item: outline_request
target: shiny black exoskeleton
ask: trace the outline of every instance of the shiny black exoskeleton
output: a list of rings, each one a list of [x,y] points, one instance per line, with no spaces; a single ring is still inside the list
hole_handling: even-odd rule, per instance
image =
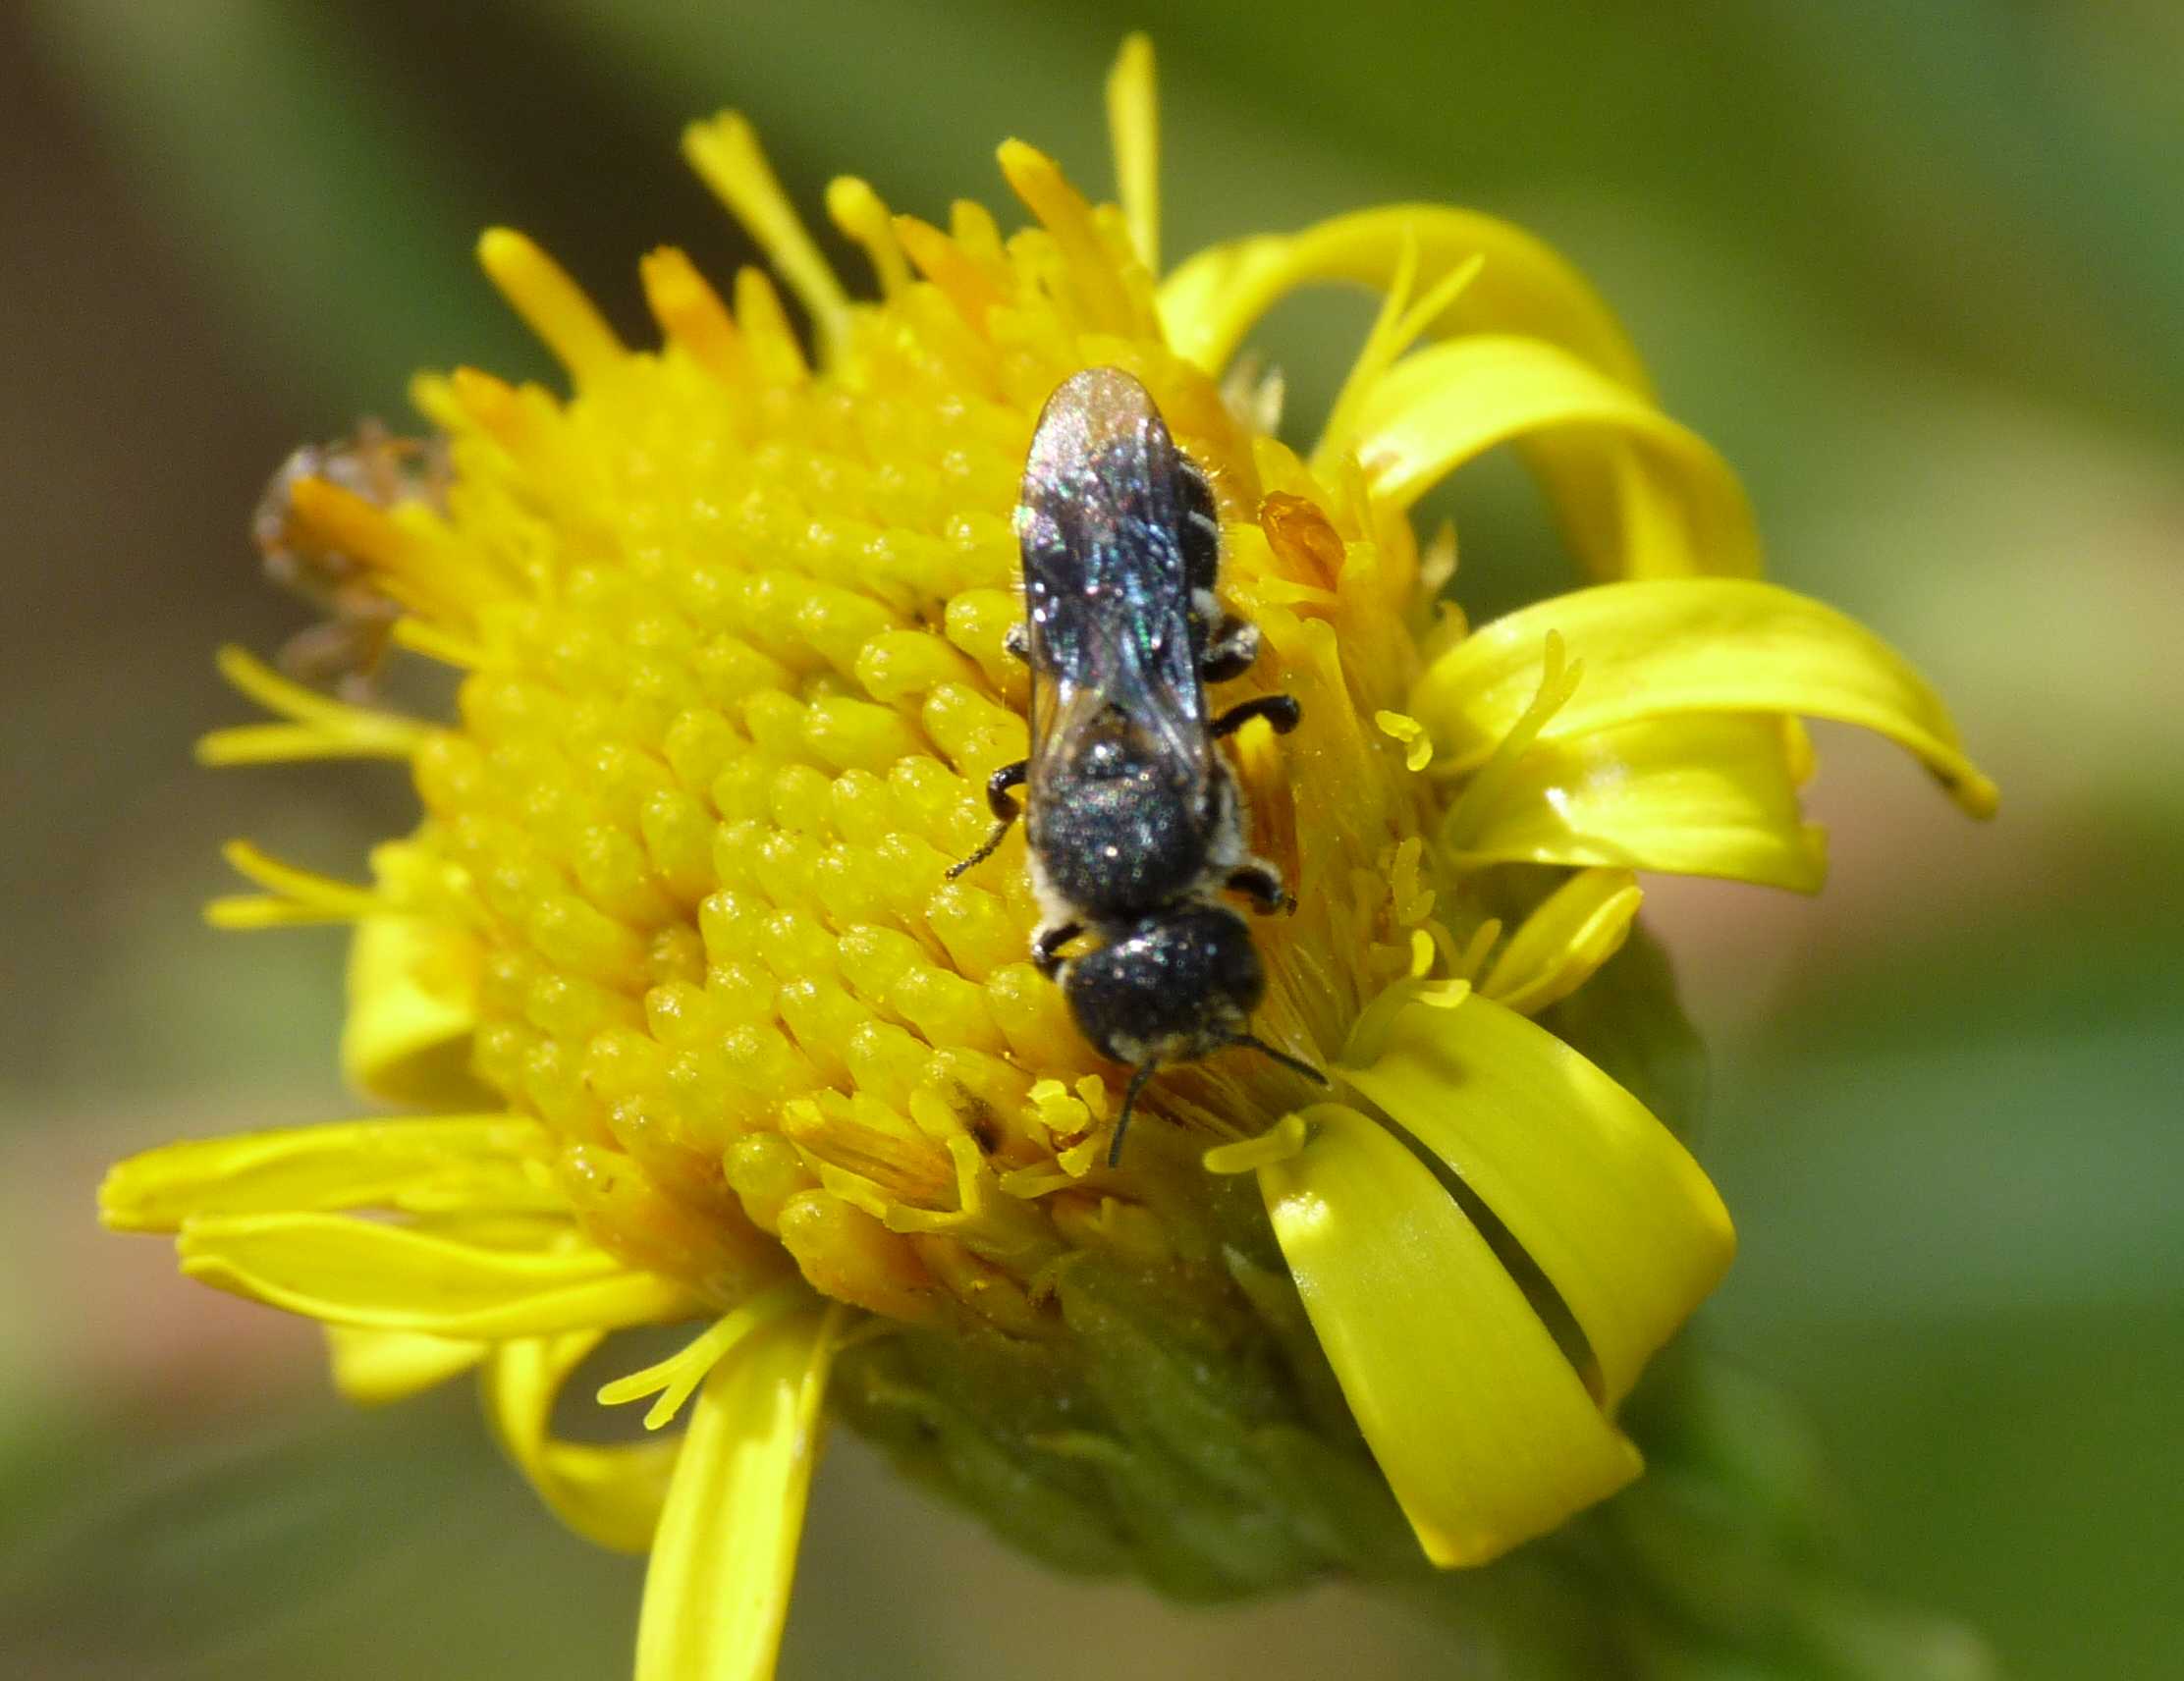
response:
[[[1300,717],[1287,695],[1255,697],[1209,719],[1204,685],[1241,676],[1258,656],[1258,631],[1218,605],[1219,526],[1206,478],[1176,446],[1144,386],[1117,368],[1092,368],[1065,381],[1048,401],[1030,445],[1017,514],[1027,616],[1010,645],[1032,669],[1032,757],[995,773],[988,789],[998,828],[986,843],[950,872],[958,876],[991,853],[1020,814],[1026,818],[1032,878],[1046,915],[1032,945],[1041,971],[1059,979],[1078,1028],[1101,1054],[1134,1065],[1109,1152],[1116,1162],[1137,1094],[1157,1068],[1235,1045],[1258,1050],[1318,1080],[1317,1071],[1253,1038],[1247,1027],[1266,981],[1247,924],[1219,895],[1239,891],[1264,912],[1290,905],[1278,868],[1246,851],[1241,794],[1215,742],[1256,717],[1286,733]],[[1067,958],[1062,948],[1089,933],[1101,942],[1090,953]],[[1027,785],[1027,810],[1011,795]]]

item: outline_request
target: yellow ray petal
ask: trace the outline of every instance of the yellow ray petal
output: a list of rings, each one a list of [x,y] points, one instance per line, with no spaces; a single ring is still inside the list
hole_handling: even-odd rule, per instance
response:
[[[344,1076],[355,1088],[393,1103],[421,1105],[475,1102],[484,1089],[469,1070],[469,1054],[476,1023],[476,988],[481,957],[476,940],[464,929],[427,916],[370,916],[357,923],[349,951],[348,1008],[339,1045]]]
[[[473,1340],[454,1340],[407,1331],[330,1325],[322,1327],[328,1343],[333,1380],[344,1397],[359,1405],[382,1405],[409,1398],[475,1366],[487,1353],[489,1344]]]
[[[175,1231],[187,1218],[373,1208],[420,1214],[454,1211],[484,1213],[551,1212],[566,1206],[541,1168],[547,1139],[539,1126],[528,1118],[495,1113],[415,1118],[372,1118],[187,1141],[144,1152],[113,1166],[99,1190],[100,1220],[114,1230]]]
[[[1575,269],[1537,238],[1500,219],[1456,208],[1425,204],[1398,204],[1336,217],[1290,236],[1266,236],[1210,247],[1180,264],[1159,292],[1162,320],[1174,349],[1208,371],[1219,372],[1267,311],[1293,290],[1316,283],[1347,282],[1382,291],[1401,265],[1406,244],[1417,249],[1417,287],[1428,290],[1464,265],[1483,257],[1482,273],[1425,329],[1438,338],[1460,332],[1513,333],[1556,344],[1637,392],[1647,389],[1642,365],[1615,318]]]
[[[1896,741],[1926,763],[1967,812],[1991,816],[1997,800],[1995,786],[1969,762],[1943,704],[1907,662],[1856,622],[1810,598],[1754,579],[1639,579],[1597,586],[1550,599],[1487,624],[1440,656],[1421,678],[1404,709],[1432,729],[1445,768],[1455,772],[1485,762],[1538,694],[1548,632],[1557,632],[1586,670],[1582,683],[1540,732],[1546,742],[1646,720],[1692,713],[1774,713],[1859,724]]]
[[[1452,1010],[1407,1006],[1390,1026],[1371,1064],[1342,1069],[1343,1076],[1458,1174],[1494,1212],[1559,1294],[1589,1340],[1611,1408],[1626,1394],[1647,1361],[1716,1285],[1734,1253],[1733,1231],[1715,1188],[1681,1145],[1638,1101],[1554,1035],[1494,1001],[1474,996]]]
[[[1305,1112],[1311,1136],[1299,1154],[1259,1167],[1260,1188],[1308,1315],[1370,1446],[1431,1559],[1444,1567],[1481,1564],[1626,1485],[1641,1468],[1637,1452],[1604,1417],[1514,1281],[1432,1173],[1395,1138],[1352,1109],[1323,1104]],[[1417,1013],[1452,1020],[1477,1005],[1474,1000],[1447,1013],[1418,1005]]]
[[[1803,892],[1818,891],[1826,870],[1822,832],[1804,822],[1778,718],[1684,715],[1532,745],[1482,802],[1463,797],[1443,837],[1448,855],[1460,868],[1501,861],[1626,868],[1733,879]]]
[[[614,1550],[641,1552],[651,1545],[681,1443],[673,1438],[613,1445],[569,1441],[552,1437],[549,1427],[557,1400],[570,1376],[602,1340],[602,1332],[585,1330],[555,1336],[515,1340],[495,1346],[482,1375],[481,1390],[485,1413],[499,1442],[555,1514],[576,1534]]]
[[[1565,882],[1524,920],[1478,988],[1481,995],[1530,1016],[1573,992],[1622,947],[1643,896],[1628,869],[1584,869]]]
[[[1453,469],[1501,443],[1549,435],[1560,440],[1556,461],[1563,470],[1590,456],[1590,482],[1614,488],[1612,507],[1573,502],[1574,489],[1556,496],[1557,509],[1571,516],[1573,542],[1612,541],[1613,566],[1589,555],[1594,568],[1629,577],[1698,573],[1751,574],[1759,569],[1759,549],[1748,504],[1734,475],[1714,449],[1640,396],[1566,351],[1538,340],[1496,335],[1467,337],[1420,350],[1389,369],[1358,399],[1353,443],[1377,494],[1405,509]],[[1595,532],[1605,516],[1612,515],[1612,529]]]
[[[818,1448],[820,1413],[841,1309],[832,1308],[776,1319],[746,1340],[706,1382],[683,1445],[647,1571],[637,1645],[636,1681],[770,1681],[788,1607],[802,1519]]]
[[[299,1213],[192,1219],[182,1228],[177,1247],[184,1273],[203,1282],[312,1318],[457,1338],[499,1339],[675,1320],[698,1311],[687,1288],[655,1274],[632,1272],[604,1251],[573,1242],[546,1248],[494,1247],[341,1215]]]

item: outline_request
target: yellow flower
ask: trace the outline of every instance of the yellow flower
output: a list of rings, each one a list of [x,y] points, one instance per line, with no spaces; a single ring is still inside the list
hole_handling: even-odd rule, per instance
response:
[[[818,255],[738,117],[695,125],[685,151],[769,253],[813,329],[808,357],[769,278],[744,271],[726,300],[674,249],[642,265],[662,347],[631,351],[538,248],[505,230],[481,241],[485,270],[567,369],[569,398],[465,369],[417,381],[416,403],[449,442],[449,483],[296,474],[285,528],[399,613],[394,643],[463,673],[456,718],[432,724],[336,702],[230,650],[223,670],[281,721],[215,733],[208,761],[391,756],[411,765],[424,818],[353,887],[231,849],[260,893],[212,907],[223,925],[355,922],[345,1068],[364,1092],[435,1112],[170,1146],[117,1166],[102,1205],[113,1226],[173,1232],[190,1275],[326,1322],[340,1386],[383,1401],[476,1366],[497,1437],[562,1518],[606,1545],[652,1550],[637,1660],[646,1678],[770,1673],[823,1418],[843,1417],[1042,1556],[1214,1598],[1345,1570],[1484,1562],[1615,1491],[1640,1469],[1614,1416],[1645,1365],[1723,1273],[1733,1240],[1716,1193],[1671,1131],[1544,1020],[1623,947],[1650,869],[1815,888],[1823,860],[1798,809],[1806,716],[1848,720],[1900,740],[1974,813],[1993,799],[1918,676],[1855,624],[1762,581],[1744,497],[1719,457],[1656,407],[1624,337],[1577,276],[1527,235],[1475,213],[1407,204],[1211,249],[1160,278],[1150,51],[1133,40],[1109,84],[1121,204],[1090,205],[1041,153],[1011,140],[999,160],[1033,223],[1011,235],[968,201],[942,228],[890,212],[863,181],[836,181],[827,210],[871,260],[878,298],[853,301]],[[1104,363],[1141,379],[1217,489],[1227,594],[1268,645],[1247,684],[1302,700],[1302,729],[1237,740],[1257,849],[1281,863],[1300,909],[1254,925],[1271,978],[1257,1032],[1337,1076],[1332,1102],[1272,1060],[1234,1054],[1162,1073],[1119,1168],[1104,1163],[1119,1071],[1092,1054],[1025,951],[1035,914],[1018,840],[963,881],[944,877],[985,835],[984,779],[1025,749],[1025,678],[1002,646],[1020,610],[1011,512],[1033,417],[1062,379]],[[1539,473],[1594,583],[1471,631],[1443,600],[1454,537],[1417,543],[1409,508],[1461,462],[1512,440]],[[1311,454],[1271,437],[1278,388],[1223,374],[1274,302],[1324,280],[1375,287],[1387,302]],[[601,1392],[687,1431],[602,1445],[549,1430],[560,1390],[614,1330],[696,1321],[682,1352]]]

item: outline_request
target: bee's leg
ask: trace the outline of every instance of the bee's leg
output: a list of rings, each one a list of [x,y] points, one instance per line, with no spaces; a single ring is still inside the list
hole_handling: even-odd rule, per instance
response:
[[[1003,650],[1020,663],[1029,664],[1030,656],[1027,625],[1019,621],[1010,624],[1005,632],[1002,642]]]
[[[1257,626],[1250,622],[1224,614],[1215,624],[1199,662],[1200,678],[1207,683],[1219,683],[1242,675],[1255,663],[1261,649],[1261,636]]]
[[[1224,886],[1251,897],[1255,909],[1262,914],[1295,909],[1296,901],[1286,891],[1279,868],[1267,860],[1254,857],[1229,873]]]
[[[1266,719],[1277,733],[1286,733],[1295,729],[1300,721],[1302,711],[1293,696],[1277,694],[1256,697],[1233,706],[1211,724],[1210,732],[1216,738],[1230,734],[1254,719]]]
[[[985,842],[973,853],[950,867],[946,874],[949,880],[956,879],[989,856],[998,848],[1010,827],[1021,815],[1021,808],[1010,795],[1010,790],[1024,784],[1027,772],[1027,761],[1020,761],[1000,768],[992,775],[987,786],[988,803],[997,820],[996,828]]]
[[[1330,1082],[1326,1074],[1311,1064],[1275,1048],[1246,1032],[1234,1035],[1227,1041],[1228,1045],[1255,1050],[1293,1071],[1324,1087],[1330,1086]]]
[[[1136,1068],[1128,1081],[1107,1157],[1107,1166],[1112,1168],[1119,1166],[1123,1140],[1136,1101],[1144,1086],[1157,1070],[1158,1061],[1148,1060]]]
[[[1073,919],[1068,921],[1044,923],[1035,931],[1032,942],[1032,961],[1043,977],[1053,980],[1065,959],[1060,954],[1060,948],[1083,933],[1085,924]]]

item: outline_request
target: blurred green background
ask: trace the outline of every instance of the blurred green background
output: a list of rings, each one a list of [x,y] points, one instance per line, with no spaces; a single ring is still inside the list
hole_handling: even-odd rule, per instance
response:
[[[747,110],[808,211],[832,172],[865,173],[897,206],[935,216],[957,193],[1002,201],[992,143],[1019,133],[1105,188],[1099,81],[1125,27],[1152,27],[1162,58],[1168,251],[1401,196],[1476,203],[1536,227],[1594,274],[1651,359],[1670,406],[1747,475],[1779,577],[1858,613],[1925,666],[2006,796],[1994,829],[1966,825],[1889,749],[1826,731],[1814,810],[1834,831],[1834,879],[1818,903],[1716,885],[1660,883],[1651,902],[1718,1057],[1709,1156],[1743,1228],[1745,1254],[1707,1322],[1716,1344],[1798,1399],[1829,1451],[1872,1585],[1974,1622],[2021,1678],[2184,1674],[2184,1140],[2177,1125],[2184,1045],[2184,12],[2167,0],[1757,0],[1185,5],[549,0],[38,0],[0,11],[0,450],[5,452],[7,970],[0,1054],[0,1671],[16,1677],[610,1676],[624,1673],[638,1572],[563,1536],[496,1460],[464,1390],[378,1415],[330,1400],[311,1329],[177,1281],[166,1245],[100,1235],[90,1194],[105,1160],[173,1136],[347,1112],[332,1067],[341,947],[331,933],[215,937],[196,921],[230,834],[340,870],[410,810],[395,772],[201,773],[191,737],[245,714],[210,670],[219,639],[271,650],[304,616],[257,580],[245,523],[262,480],[293,444],[394,417],[410,366],[468,359],[514,375],[546,369],[469,266],[473,231],[503,219],[535,233],[638,335],[636,255],[672,240],[719,274],[748,253],[674,155],[680,124],[725,103]],[[1356,1595],[1210,1614],[1041,1575],[839,1442],[821,1479],[787,1653],[787,1676],[1194,1677],[1437,1673],[1432,1634]],[[1553,588],[1565,571],[1522,478],[1488,462],[1454,492],[1474,609]],[[1308,418],[1367,313],[1324,295],[1283,309],[1269,336]]]

